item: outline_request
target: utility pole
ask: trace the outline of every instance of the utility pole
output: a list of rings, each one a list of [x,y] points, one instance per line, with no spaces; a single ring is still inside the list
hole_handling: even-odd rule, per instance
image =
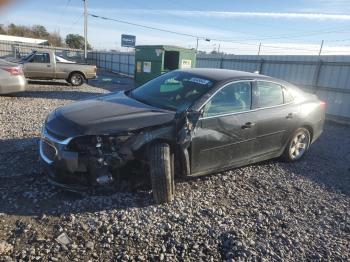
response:
[[[319,54],[317,55],[321,56],[322,51],[324,42],[324,40],[322,40],[320,47]]]
[[[196,54],[198,51],[198,46],[200,37],[196,37]],[[200,38],[208,42],[212,41],[208,38]]]
[[[259,44],[258,53],[258,57],[260,55],[261,49],[261,41]]]
[[[216,52],[220,53],[220,42],[218,46],[218,51]]]
[[[84,57],[86,62],[87,58],[87,26],[88,20],[87,22],[88,18],[87,7],[87,1],[89,0],[83,0],[84,4]]]

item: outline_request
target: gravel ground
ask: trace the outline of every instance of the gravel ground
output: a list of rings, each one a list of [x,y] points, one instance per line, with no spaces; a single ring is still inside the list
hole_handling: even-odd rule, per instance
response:
[[[151,192],[148,188],[134,192],[120,192],[106,196],[84,196],[66,192],[48,185],[43,167],[38,158],[37,145],[42,123],[47,113],[57,107],[76,100],[112,90],[125,87],[112,80],[112,87],[105,83],[99,88],[88,85],[74,88],[59,82],[30,84],[30,92],[0,98],[0,261],[103,261],[118,260],[129,261],[136,260],[175,261],[204,260],[253,261],[350,260],[350,127],[327,124],[323,135],[312,147],[304,159],[298,163],[290,164],[273,160],[214,175],[176,182],[176,199],[172,204],[156,206],[153,202]]]

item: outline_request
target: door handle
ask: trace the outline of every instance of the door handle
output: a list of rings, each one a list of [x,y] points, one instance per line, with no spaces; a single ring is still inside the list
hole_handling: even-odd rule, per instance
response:
[[[256,123],[248,122],[241,126],[242,129],[245,129],[253,127],[255,124]]]
[[[47,65],[47,67],[51,67],[51,65]]]
[[[289,113],[286,117],[288,119],[292,119],[293,117],[293,113]]]

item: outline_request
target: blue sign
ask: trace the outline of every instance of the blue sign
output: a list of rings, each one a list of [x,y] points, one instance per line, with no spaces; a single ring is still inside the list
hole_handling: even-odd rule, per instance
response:
[[[136,41],[136,36],[131,35],[127,35],[123,34],[121,36],[121,46],[124,47],[135,47]]]

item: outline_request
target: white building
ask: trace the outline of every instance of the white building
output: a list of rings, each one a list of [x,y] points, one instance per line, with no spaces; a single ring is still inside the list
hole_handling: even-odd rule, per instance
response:
[[[25,37],[21,37],[8,35],[1,35],[0,33],[0,41],[4,41],[20,43],[36,44],[41,45],[48,45],[48,40],[42,39],[38,39]]]

